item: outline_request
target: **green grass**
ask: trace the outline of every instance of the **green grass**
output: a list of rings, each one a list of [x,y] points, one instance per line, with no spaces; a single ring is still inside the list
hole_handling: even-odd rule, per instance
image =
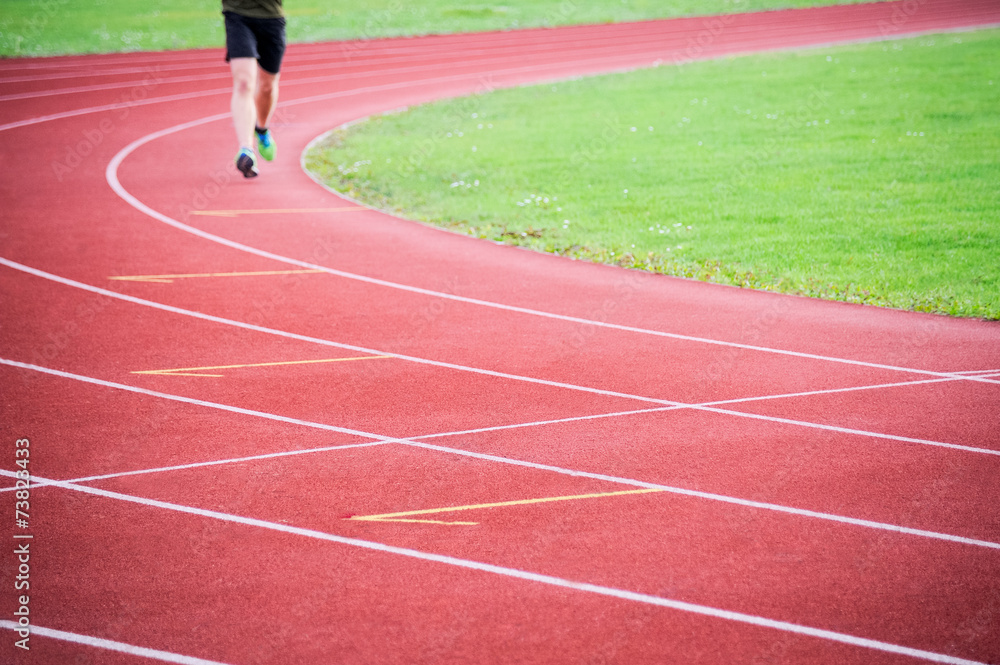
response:
[[[497,92],[429,105],[379,117],[336,133],[309,155],[309,166],[337,190],[379,207],[476,236],[581,258],[734,285],[960,316],[1000,319],[1000,34],[993,30],[697,63]]]
[[[371,0],[364,2],[341,0],[290,0],[287,5],[289,40],[303,42],[438,33],[513,29],[528,27],[627,21],[690,15],[702,15],[852,2],[859,0],[586,0],[509,0],[501,5],[487,4],[469,5],[453,0],[422,0],[416,3],[399,0]],[[220,0],[1,0],[0,5],[0,56],[33,56],[57,54],[170,49],[221,46],[224,41]]]

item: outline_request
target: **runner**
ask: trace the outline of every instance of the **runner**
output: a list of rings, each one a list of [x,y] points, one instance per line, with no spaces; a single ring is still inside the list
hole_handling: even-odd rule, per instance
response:
[[[285,21],[282,8],[282,0],[221,0],[226,30],[226,59],[230,64],[233,77],[233,94],[231,104],[234,125],[240,148],[235,160],[237,168],[247,178],[257,177],[258,172],[254,143],[259,156],[268,161],[274,160],[277,147],[268,125],[277,102],[280,68],[285,48]]]

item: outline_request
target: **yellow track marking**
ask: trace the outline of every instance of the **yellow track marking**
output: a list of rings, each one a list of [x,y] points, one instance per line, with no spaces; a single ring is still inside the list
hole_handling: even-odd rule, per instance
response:
[[[232,277],[259,276],[268,276],[302,274],[316,274],[326,272],[321,270],[310,269],[312,270],[293,270],[271,271],[215,273],[179,274],[157,275],[123,276],[110,276],[109,280],[142,282],[171,283],[177,279]]]
[[[178,376],[192,376],[222,378],[223,374],[206,374],[200,372],[214,370],[294,365],[341,362],[391,358],[394,356],[383,355],[373,356],[296,361],[270,362],[264,363],[198,367],[155,370],[133,371],[134,374]]]
[[[246,210],[210,210],[192,211],[191,214],[195,215],[225,217],[234,217],[243,215],[260,214],[278,214],[301,213],[326,213],[365,210],[365,208],[358,206],[352,206],[350,207],[325,208],[287,209],[268,209]]]
[[[520,505],[530,505],[551,502],[588,499],[659,492],[665,491],[660,489],[651,488],[645,489],[593,494],[575,495],[511,501],[419,510],[366,516],[354,516],[346,519],[357,521],[390,522],[407,522],[458,525],[477,525],[477,522],[450,522],[416,519],[402,519],[410,516],[501,507]]]
[[[348,518],[351,519],[357,519],[360,521],[396,522],[405,523],[411,523],[434,524],[458,526],[463,525],[478,525],[478,522],[450,521],[429,520],[417,519],[407,519],[403,518],[391,519],[382,519]]]

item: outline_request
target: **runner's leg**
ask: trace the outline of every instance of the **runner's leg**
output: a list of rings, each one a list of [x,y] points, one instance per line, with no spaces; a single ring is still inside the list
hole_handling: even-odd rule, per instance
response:
[[[256,115],[257,126],[262,129],[267,129],[277,103],[278,95],[278,81],[281,74],[273,74],[263,69],[258,67],[257,72],[257,85],[255,97]]]
[[[252,58],[231,58],[230,63],[233,79],[233,91],[231,106],[234,125],[238,141],[241,148],[253,148],[253,140],[254,124],[257,114],[255,110],[255,92],[257,85],[257,72],[258,68],[256,60]]]

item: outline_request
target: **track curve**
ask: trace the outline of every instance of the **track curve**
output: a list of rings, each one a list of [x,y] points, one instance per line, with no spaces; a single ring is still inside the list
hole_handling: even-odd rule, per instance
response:
[[[243,181],[232,168],[228,76],[217,51],[115,55],[0,62],[0,160],[5,172],[0,250],[4,441],[30,439],[33,475],[31,543],[41,554],[32,601],[32,662],[57,663],[94,654],[111,662],[487,662],[951,662],[993,662],[999,657],[1000,521],[995,512],[1000,445],[1000,329],[994,324],[816,301],[629,272],[475,241],[357,206],[318,187],[298,166],[301,151],[323,130],[390,108],[520,84],[778,48],[787,49],[1000,24],[1000,3],[982,0],[898,2],[618,25],[295,46],[289,50],[277,123],[280,154],[257,181]],[[4,494],[13,502],[14,444]],[[0,654],[24,655],[5,638]]]

